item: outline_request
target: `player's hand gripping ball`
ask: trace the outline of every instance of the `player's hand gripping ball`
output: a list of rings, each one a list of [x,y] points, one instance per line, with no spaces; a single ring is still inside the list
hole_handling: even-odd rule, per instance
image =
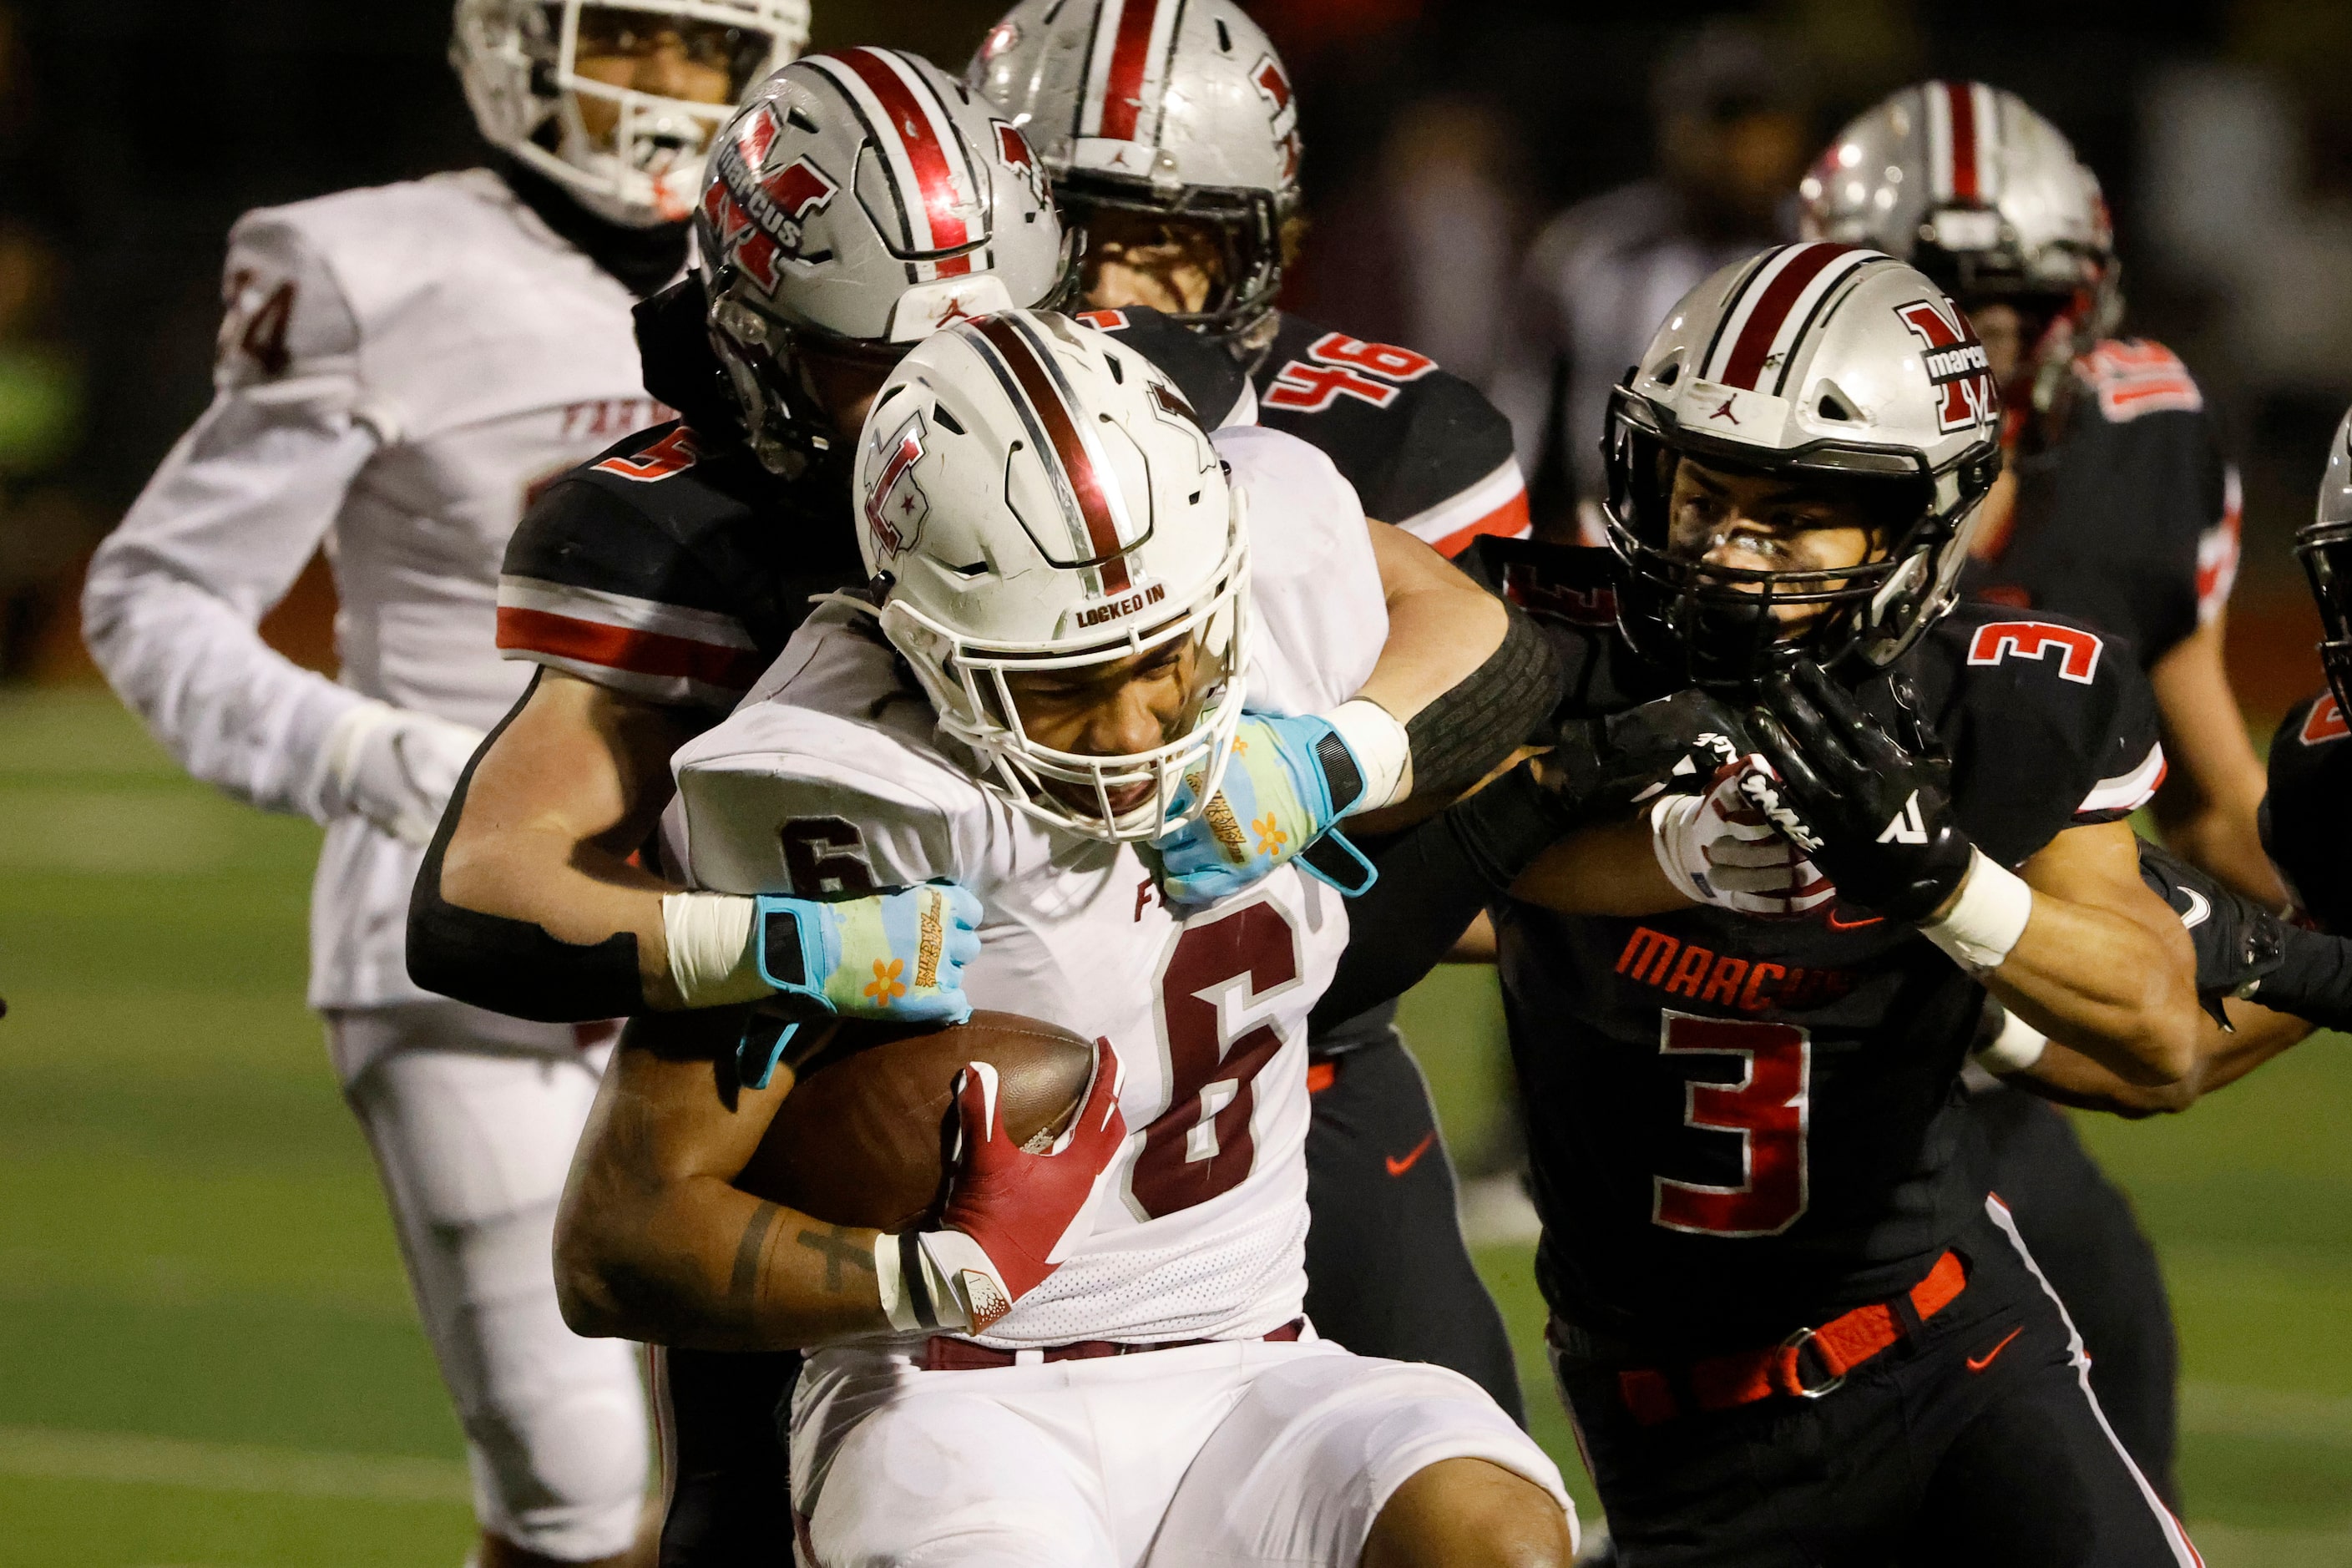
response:
[[[1097,1040],[1095,1069],[1087,1100],[1068,1129],[1045,1151],[1034,1153],[1013,1141],[1003,1122],[996,1068],[982,1061],[967,1066],[956,1085],[956,1130],[948,1196],[937,1231],[922,1237],[924,1249],[946,1278],[968,1314],[971,1332],[983,1331],[1055,1270],[1069,1245],[1084,1237],[1078,1227],[1097,1184],[1125,1143],[1127,1126],[1118,1099],[1124,1070],[1108,1040]]]
[[[1219,788],[1203,811],[1153,844],[1160,863],[1160,887],[1171,903],[1203,905],[1242,891],[1301,854],[1361,798],[1363,771],[1335,727],[1320,717],[1245,713],[1235,731],[1232,754]],[[1181,786],[1171,808],[1181,817],[1197,800],[1198,775]]]
[[[757,900],[760,972],[768,984],[840,1016],[908,1023],[961,1023],[972,1011],[961,986],[963,967],[979,953],[980,903],[973,895],[952,882],[934,881],[922,886],[830,901],[763,895]]]

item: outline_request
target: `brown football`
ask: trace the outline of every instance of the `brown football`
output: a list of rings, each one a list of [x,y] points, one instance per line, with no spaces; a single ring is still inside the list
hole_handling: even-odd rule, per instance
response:
[[[737,1187],[835,1224],[898,1230],[930,1212],[941,1194],[946,1131],[956,1073],[968,1062],[986,1061],[998,1071],[1000,1112],[1010,1137],[1027,1147],[1056,1136],[1080,1104],[1093,1068],[1094,1044],[1055,1026],[1013,1014],[976,1011],[965,1025],[908,1029],[845,1021],[803,1050],[796,1080],[751,1159],[735,1181]]]

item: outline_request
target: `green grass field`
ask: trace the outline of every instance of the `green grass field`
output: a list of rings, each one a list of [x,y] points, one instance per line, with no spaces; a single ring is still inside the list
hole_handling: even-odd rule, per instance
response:
[[[457,1568],[471,1533],[460,1445],[415,1321],[362,1141],[341,1105],[302,993],[304,912],[314,828],[241,809],[184,780],[102,692],[0,697],[0,1568],[236,1568],[326,1563]],[[2352,1074],[2342,1040],[2321,1038],[2185,1118],[2136,1125],[2094,1120],[2088,1135],[2134,1195],[2166,1256],[2186,1348],[2184,1479],[2193,1531],[2217,1568],[2352,1566]],[[1463,970],[1443,973],[1413,999],[1408,1019],[1457,1139],[1478,1137],[1498,1059],[1490,978]],[[1481,1258],[1520,1341],[1538,1434],[1572,1472],[1574,1451],[1534,1351],[1541,1317],[1525,1250],[1498,1247]]]

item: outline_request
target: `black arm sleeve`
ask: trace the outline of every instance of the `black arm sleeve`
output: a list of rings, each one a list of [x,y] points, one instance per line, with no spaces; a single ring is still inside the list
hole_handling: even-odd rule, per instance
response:
[[[530,697],[540,679],[535,675],[530,687],[468,763],[425,858],[412,896],[406,935],[407,966],[412,981],[427,990],[498,1013],[542,1022],[590,1022],[634,1015],[645,1007],[635,934],[623,931],[592,946],[563,942],[535,923],[471,910],[450,903],[440,893],[446,847],[462,813],[476,766]]]
[[[1537,784],[1530,768],[1521,767],[1446,812],[1391,840],[1372,856],[1380,875],[1370,889],[1349,903],[1349,939],[1332,983],[1310,1014],[1310,1038],[1409,990],[1439,963],[1480,911],[1506,891],[1522,870],[1570,827],[1558,797]]]
[[[1554,645],[1517,605],[1502,600],[1507,617],[1505,638],[1475,672],[1416,713],[1406,725],[1412,757],[1413,795],[1424,797],[1447,797],[1476,783],[1537,731],[1559,700],[1566,677],[1565,665]]]

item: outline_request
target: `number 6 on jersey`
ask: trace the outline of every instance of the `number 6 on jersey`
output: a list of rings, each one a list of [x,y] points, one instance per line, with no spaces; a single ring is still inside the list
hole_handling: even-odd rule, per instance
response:
[[[1255,1080],[1285,1042],[1271,1024],[1263,1023],[1224,1044],[1221,1021],[1225,999],[1237,988],[1236,1010],[1260,1003],[1297,982],[1299,964],[1295,933],[1281,909],[1263,901],[1183,928],[1160,971],[1160,1019],[1169,1068],[1169,1110],[1149,1124],[1129,1180],[1132,1203],[1146,1217],[1161,1218],[1239,1187],[1254,1165],[1255,1149],[1252,1131]]]

